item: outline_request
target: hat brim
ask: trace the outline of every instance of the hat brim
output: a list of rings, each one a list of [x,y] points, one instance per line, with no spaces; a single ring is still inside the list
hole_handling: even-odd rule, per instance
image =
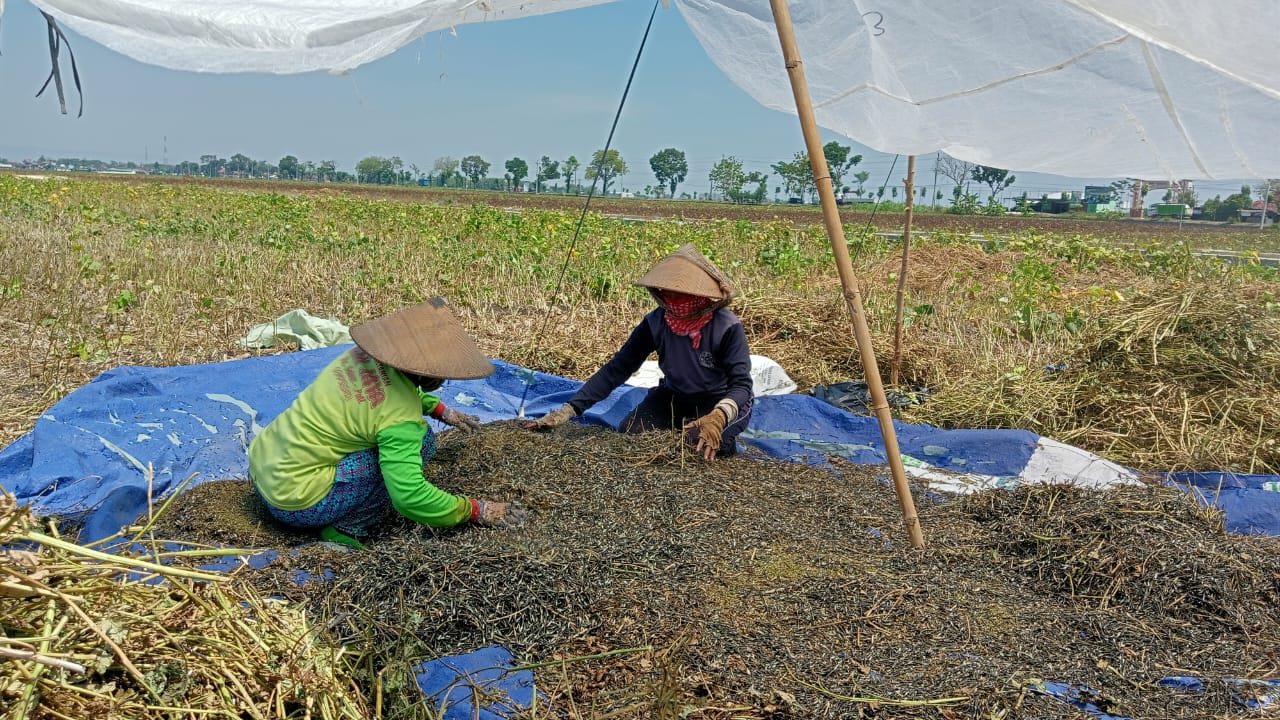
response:
[[[379,361],[404,372],[446,379],[476,379],[490,376],[496,369],[455,317],[444,299],[438,297],[353,327],[349,330],[352,340],[367,353]]]
[[[686,243],[659,262],[635,284],[654,290],[668,290],[707,298],[717,301],[722,306],[737,296],[737,290],[728,277],[691,243]]]

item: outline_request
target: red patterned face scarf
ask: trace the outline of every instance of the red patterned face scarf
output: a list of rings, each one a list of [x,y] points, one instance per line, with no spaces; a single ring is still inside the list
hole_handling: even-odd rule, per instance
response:
[[[708,298],[664,290],[659,292],[665,311],[664,315],[667,325],[678,335],[690,337],[694,349],[699,348],[701,331],[714,315],[705,311],[715,302]]]

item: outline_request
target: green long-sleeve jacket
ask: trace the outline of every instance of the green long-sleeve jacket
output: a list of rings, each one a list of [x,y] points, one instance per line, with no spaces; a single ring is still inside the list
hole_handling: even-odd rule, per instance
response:
[[[435,527],[450,527],[471,518],[473,504],[468,497],[446,493],[425,480],[420,449],[428,429],[423,415],[440,416],[446,407],[436,396],[421,392],[404,374],[375,360],[357,346],[337,357],[297,397],[292,404],[253,439],[249,447],[249,475],[266,501],[282,510],[302,510],[320,501],[333,487],[338,461],[352,452],[378,447],[381,473],[396,511],[418,522]]]

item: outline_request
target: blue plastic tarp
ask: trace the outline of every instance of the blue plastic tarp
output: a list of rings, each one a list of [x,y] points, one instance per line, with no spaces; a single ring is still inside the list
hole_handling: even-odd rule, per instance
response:
[[[1031,686],[1033,691],[1048,695],[1073,705],[1099,720],[1131,720],[1128,716],[1119,715],[1109,712],[1098,702],[1102,700],[1101,695],[1095,690],[1087,686],[1071,683],[1055,681],[1045,681]]]
[[[0,451],[0,484],[39,512],[82,520],[81,541],[93,541],[112,534],[146,510],[148,493],[157,498],[195,474],[195,481],[247,477],[247,444],[252,435],[278,415],[329,361],[351,346],[341,346],[216,363],[170,367],[125,366],[108,371],[64,397],[37,420],[33,430]],[[806,395],[758,396],[750,425],[740,440],[774,457],[820,463],[832,454],[860,463],[884,463],[885,455],[877,422]],[[1034,481],[1029,469],[1046,470],[1035,462],[1048,440],[1023,430],[944,430],[926,425],[894,423],[902,453],[931,467],[1011,481]],[[515,418],[523,402],[526,415],[534,418],[562,404],[582,383],[495,360],[496,373],[482,380],[447,382],[438,393],[446,402],[489,421]],[[1173,480],[1214,492],[1210,499],[1222,505],[1234,531],[1280,534],[1280,494],[1264,488],[1278,476],[1230,476],[1231,482],[1206,473],[1176,475]],[[647,390],[624,385],[588,412],[583,421],[613,427],[641,400]]]
[[[757,398],[750,426],[743,436],[745,441],[774,457],[820,461],[829,455],[838,455],[856,463],[875,464],[887,462],[877,418],[856,415],[806,395],[793,394]],[[916,458],[927,458],[932,466],[949,470],[1003,476],[1017,476],[1025,467],[1037,447],[1039,437],[1036,433],[1020,430],[942,430],[929,425],[895,422],[894,427],[901,452]]]
[[[500,646],[490,646],[468,653],[431,660],[415,668],[417,683],[426,696],[428,704],[438,712],[443,720],[501,720],[512,717],[532,707],[536,690],[533,671],[528,669],[517,669],[511,652]]]
[[[1201,498],[1203,503],[1216,505],[1223,509],[1226,519],[1226,526],[1229,531],[1245,534],[1256,533],[1278,535],[1280,530],[1280,476],[1259,474],[1244,474],[1225,472],[1182,471],[1166,474],[1167,480]]]

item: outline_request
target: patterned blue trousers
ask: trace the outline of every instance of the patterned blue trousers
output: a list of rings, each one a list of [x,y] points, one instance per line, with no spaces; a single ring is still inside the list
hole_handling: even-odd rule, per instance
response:
[[[300,528],[321,528],[332,525],[335,529],[352,537],[365,537],[393,506],[378,464],[378,451],[377,446],[346,455],[337,463],[334,484],[329,493],[310,507],[300,510],[282,510],[263,500],[271,515],[284,524]],[[428,426],[422,449],[422,461],[427,462],[436,452],[435,435]]]

